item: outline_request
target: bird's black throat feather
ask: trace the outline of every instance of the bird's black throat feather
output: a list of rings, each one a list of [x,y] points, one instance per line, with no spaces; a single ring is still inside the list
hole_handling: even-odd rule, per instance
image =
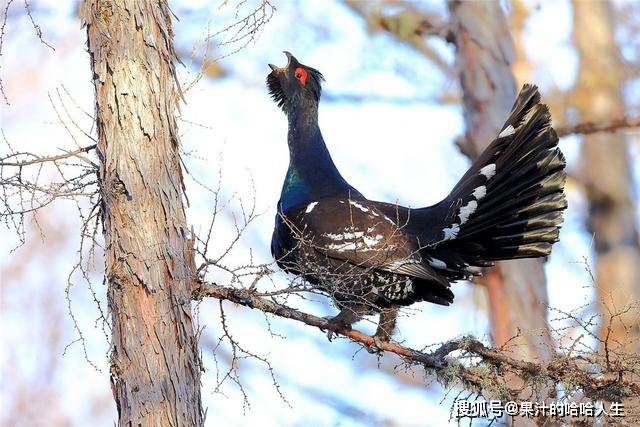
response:
[[[286,113],[288,104],[288,98],[283,89],[280,81],[277,75],[272,72],[267,77],[267,85],[269,93],[272,98],[277,105]]]

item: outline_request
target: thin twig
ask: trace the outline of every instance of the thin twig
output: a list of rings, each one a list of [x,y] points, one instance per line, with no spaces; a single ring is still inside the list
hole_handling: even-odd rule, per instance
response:
[[[31,9],[29,4],[27,0],[24,0],[24,5],[26,13],[30,20],[38,38],[40,42],[55,52],[55,48],[44,39],[43,32],[40,26],[38,25],[33,17]]]

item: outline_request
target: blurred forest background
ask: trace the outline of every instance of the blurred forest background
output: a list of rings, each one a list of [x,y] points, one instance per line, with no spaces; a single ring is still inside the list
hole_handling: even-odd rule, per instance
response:
[[[209,279],[227,285],[247,261],[270,263],[269,242],[280,186],[287,166],[286,119],[268,97],[264,83],[269,63],[284,64],[283,50],[291,51],[302,62],[319,69],[327,79],[319,118],[327,144],[341,172],[369,198],[417,206],[439,202],[467,168],[476,135],[464,125],[473,123],[464,107],[446,1],[223,1],[171,0],[179,58],[179,78],[186,97],[178,116],[189,199],[188,220],[197,232],[206,232],[217,199],[213,249],[228,269],[210,269]],[[640,1],[555,1],[513,0],[499,3],[509,21],[480,29],[509,58],[517,86],[527,82],[538,84],[562,138],[560,145],[568,160],[568,208],[560,239],[542,272],[510,273],[536,293],[529,301],[514,292],[500,304],[488,285],[456,283],[456,303],[449,308],[414,304],[400,320],[397,340],[415,348],[425,348],[461,335],[473,335],[502,346],[521,328],[530,333],[517,348],[525,356],[542,359],[559,347],[599,348],[604,338],[639,351],[640,262],[638,192],[640,180],[640,112]],[[87,426],[112,424],[117,415],[109,384],[109,336],[100,251],[81,246],[82,215],[92,201],[56,199],[18,224],[8,204],[1,206],[0,421],[3,425]],[[449,392],[421,370],[400,369],[392,354],[376,359],[345,339],[330,343],[315,329],[212,299],[197,304],[201,351],[204,362],[203,401],[210,421],[225,425],[244,425],[258,419],[262,425],[447,425],[456,390]],[[78,18],[78,1],[3,1],[0,32],[1,126],[0,156],[23,151],[54,153],[92,144],[94,96],[85,35]],[[336,311],[325,299],[315,296],[295,301],[296,307],[324,316]],[[236,242],[236,227],[244,208],[255,203],[255,214]],[[226,326],[244,349],[236,360],[221,322],[221,306],[225,311]],[[63,171],[44,168],[38,171],[40,181],[58,182]],[[502,24],[510,31],[515,45],[509,46],[507,34],[491,35]],[[373,325],[366,323],[360,327],[371,333]]]

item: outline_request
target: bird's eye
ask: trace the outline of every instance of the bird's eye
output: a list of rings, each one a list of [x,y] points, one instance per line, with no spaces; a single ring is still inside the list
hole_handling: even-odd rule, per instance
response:
[[[308,75],[307,71],[303,68],[302,67],[298,67],[295,71],[294,75],[296,79],[300,81],[300,83],[304,86],[306,86],[306,83]]]

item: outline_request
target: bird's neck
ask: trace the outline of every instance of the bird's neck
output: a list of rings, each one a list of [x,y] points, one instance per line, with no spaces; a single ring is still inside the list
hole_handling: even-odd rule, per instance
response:
[[[318,103],[311,100],[303,99],[298,101],[294,107],[289,110],[288,118],[289,122],[288,137],[288,143],[290,154],[289,168],[282,188],[281,201],[283,211],[325,197],[338,195],[354,189],[346,182],[337,169],[330,155],[322,136],[318,123]]]
[[[318,120],[318,107],[317,103],[306,100],[298,100],[289,108],[288,121],[288,144],[290,152],[290,161],[302,160],[301,156],[304,157],[306,152],[310,149],[320,145],[327,151],[319,129]]]

